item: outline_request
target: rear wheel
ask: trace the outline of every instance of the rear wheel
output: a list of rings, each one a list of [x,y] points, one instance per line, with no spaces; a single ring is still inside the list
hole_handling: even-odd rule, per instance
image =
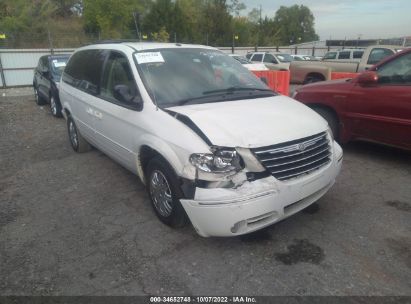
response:
[[[75,151],[79,153],[83,153],[88,151],[91,150],[91,145],[86,141],[78,130],[73,119],[69,115],[67,122],[68,129],[68,133],[71,145],[74,151]]]
[[[49,102],[50,104],[50,108],[51,114],[55,117],[62,117],[61,106],[60,101],[59,103],[58,98],[55,97],[55,94],[51,93],[50,94]]]
[[[313,74],[314,75],[308,75],[305,79],[303,83],[304,84],[308,84],[322,81],[326,80],[320,75],[317,75]]]
[[[158,156],[153,158],[149,163],[146,170],[148,192],[150,197],[152,206],[158,218],[165,224],[172,227],[183,227],[187,222],[187,217],[185,211],[180,202],[182,195],[181,191],[178,185],[178,180],[173,170],[163,158]]]
[[[320,115],[327,121],[330,128],[332,132],[335,139],[337,140],[339,135],[339,125],[337,116],[331,111],[327,109],[321,108],[313,108],[313,110],[317,112]]]
[[[35,84],[34,87],[33,85],[34,91],[35,101],[37,105],[44,105],[45,103],[44,99],[40,96],[38,88]]]

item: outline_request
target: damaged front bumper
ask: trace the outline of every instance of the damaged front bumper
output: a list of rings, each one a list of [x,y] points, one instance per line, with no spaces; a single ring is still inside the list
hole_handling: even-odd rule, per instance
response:
[[[218,236],[234,236],[249,233],[263,228],[281,220],[307,207],[322,197],[334,183],[342,165],[342,150],[335,142],[332,161],[326,166],[308,175],[291,180],[282,182],[270,176],[252,181],[246,181],[236,188],[196,188],[194,198],[180,200],[195,229],[203,237]]]

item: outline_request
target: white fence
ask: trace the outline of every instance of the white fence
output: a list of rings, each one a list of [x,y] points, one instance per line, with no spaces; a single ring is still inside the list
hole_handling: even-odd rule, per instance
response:
[[[38,63],[40,56],[52,54],[50,49],[0,49],[0,87],[30,86],[33,82],[33,72]],[[54,49],[53,54],[69,54],[73,52],[73,49]]]
[[[300,46],[286,47],[279,47],[273,46],[275,47],[258,47],[257,51],[266,52],[279,52],[291,54],[307,55],[320,56],[324,56],[327,51],[341,49],[338,47],[320,47],[316,46],[310,47],[305,46],[301,47]],[[256,47],[235,47],[234,50],[235,53],[241,55],[245,55],[250,52],[256,51]],[[232,47],[219,47],[220,50],[226,53],[232,53],[233,49]]]
[[[38,63],[38,61],[41,56],[51,54],[51,49],[0,49],[0,88],[20,86],[31,86],[33,82],[33,72]],[[323,47],[258,47],[258,51],[278,51],[291,54],[297,54],[322,56],[331,48]],[[255,51],[255,47],[235,47],[234,52],[238,54],[244,55],[251,51]],[[75,49],[54,49],[53,54],[71,54]],[[230,47],[221,47],[219,49],[226,53],[231,53],[234,49]]]

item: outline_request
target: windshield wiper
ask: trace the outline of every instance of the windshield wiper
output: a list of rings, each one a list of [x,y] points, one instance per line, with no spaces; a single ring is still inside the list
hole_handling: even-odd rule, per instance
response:
[[[208,91],[204,91],[203,94],[204,95],[212,94],[217,93],[232,93],[238,91],[259,91],[268,92],[272,92],[274,93],[271,89],[257,88],[237,87],[229,87],[229,88],[214,90]]]
[[[248,91],[269,92],[273,94],[271,95],[275,95],[275,92],[270,89],[248,88],[235,87],[231,87],[229,88],[216,90],[208,91],[203,92],[203,96],[196,97],[180,100],[175,103],[179,105],[179,106],[187,104],[192,102],[195,101],[203,99],[213,99],[213,102],[219,101],[218,98],[222,98],[228,94],[232,94],[236,91]]]
[[[203,99],[208,99],[214,97],[213,95],[205,95],[207,96],[202,96],[190,98],[185,99],[177,101],[176,104],[180,105],[178,106],[184,105],[190,102]],[[221,97],[221,94],[220,94],[215,97]]]

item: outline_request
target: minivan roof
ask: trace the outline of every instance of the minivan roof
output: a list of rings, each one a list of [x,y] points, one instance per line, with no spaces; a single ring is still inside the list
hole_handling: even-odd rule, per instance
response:
[[[194,48],[217,49],[212,47],[203,45],[172,43],[148,42],[139,42],[131,40],[109,40],[107,41],[98,41],[85,47],[99,46],[103,46],[117,45],[119,44],[128,46],[138,51],[143,50],[153,49],[170,48]]]

